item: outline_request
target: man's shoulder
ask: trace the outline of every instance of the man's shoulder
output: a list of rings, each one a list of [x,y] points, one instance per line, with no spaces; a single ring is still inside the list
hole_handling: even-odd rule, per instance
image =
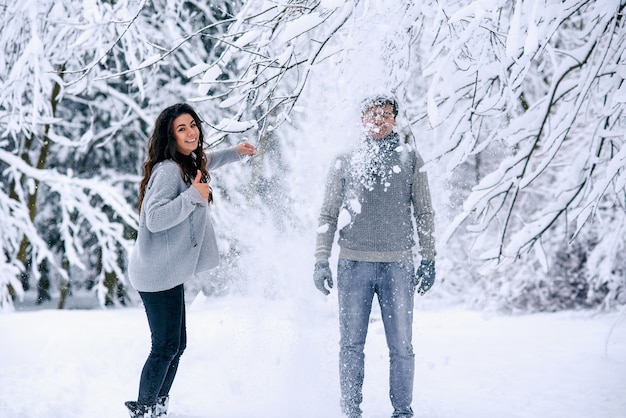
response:
[[[400,153],[415,154],[416,154],[416,150],[414,146],[410,143],[398,143],[397,148],[396,146],[396,151]]]
[[[353,152],[354,151],[348,150],[342,150],[333,156],[331,160],[331,168],[336,169],[334,170],[341,168],[344,164],[348,163],[350,159]]]
[[[354,149],[350,150],[344,150],[340,152],[339,152],[334,156],[334,160],[348,160],[355,151]]]
[[[415,144],[408,142],[404,142],[399,144],[398,148],[396,150],[401,153],[406,153],[404,154],[409,155],[412,160],[417,162],[418,165],[423,165],[423,159]]]

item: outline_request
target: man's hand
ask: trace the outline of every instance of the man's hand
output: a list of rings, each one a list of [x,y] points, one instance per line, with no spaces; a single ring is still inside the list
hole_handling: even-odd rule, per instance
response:
[[[423,259],[418,268],[413,281],[414,285],[417,286],[417,291],[420,295],[424,295],[433,285],[435,281],[435,261],[431,260]]]
[[[333,285],[332,273],[328,262],[319,261],[315,263],[313,279],[316,287],[319,291],[326,295],[330,293],[329,289],[332,289]],[[325,284],[327,283],[328,289],[326,288]]]

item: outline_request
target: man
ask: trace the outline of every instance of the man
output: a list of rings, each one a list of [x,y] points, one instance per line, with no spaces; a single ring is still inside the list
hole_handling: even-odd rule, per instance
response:
[[[392,97],[376,96],[365,100],[361,107],[364,138],[355,149],[338,157],[331,166],[319,220],[315,257],[314,284],[325,296],[333,286],[332,274],[328,262],[335,233],[339,229],[338,244],[340,248],[337,272],[340,330],[340,370],[341,404],[343,413],[350,418],[361,418],[362,387],[364,376],[364,348],[373,298],[377,293],[390,355],[390,398],[394,411],[392,417],[410,417],[414,415],[411,407],[414,376],[414,356],[412,344],[413,299],[415,291],[423,295],[433,285],[435,278],[434,216],[426,173],[420,171],[424,160],[407,144],[402,143],[394,129],[398,112],[397,102]],[[413,265],[414,223],[419,237],[421,262],[416,274]]]

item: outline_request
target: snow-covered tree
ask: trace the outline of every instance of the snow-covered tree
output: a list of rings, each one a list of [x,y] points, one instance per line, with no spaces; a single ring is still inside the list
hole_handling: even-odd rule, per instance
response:
[[[3,253],[0,280],[0,306],[10,306],[10,301],[34,282],[40,286],[40,298],[48,297],[47,285],[53,281],[61,291],[60,307],[70,286],[92,285],[103,304],[124,299],[126,253],[131,245],[137,221],[135,205],[139,167],[144,157],[146,140],[156,115],[163,107],[186,98],[194,87],[183,74],[189,62],[200,56],[207,58],[213,53],[213,35],[226,29],[233,2],[207,6],[204,2],[79,0],[62,2],[28,0],[4,5],[1,12],[0,99],[0,169],[3,173],[0,191],[0,227]],[[206,105],[199,113],[211,109]],[[15,279],[18,271],[22,280]]]
[[[324,1],[310,2],[297,1],[247,3],[236,19],[242,25],[231,27],[231,34],[239,34],[225,57],[203,68],[205,80],[210,82],[231,57],[239,64],[226,104],[241,106],[233,114],[238,121],[252,110],[251,124],[262,121],[261,133],[272,120],[265,118],[275,109],[280,121],[294,117],[292,101],[308,110],[315,109],[315,101],[323,101],[327,116],[309,115],[303,119],[326,120],[339,127],[344,117],[332,115],[333,109],[348,111],[365,91],[392,91],[407,108],[402,128],[417,140],[431,161],[427,168],[439,175],[436,185],[466,187],[443,195],[463,199],[461,211],[451,220],[439,218],[444,226],[440,246],[462,241],[468,256],[450,252],[450,271],[463,273],[463,278],[449,280],[464,291],[477,279],[481,302],[494,296],[500,303],[528,309],[607,305],[624,302],[624,283],[620,254],[625,242],[619,236],[623,219],[623,176],[624,44],[624,1],[589,2],[584,0],[527,2],[491,1],[402,2],[393,4],[374,0],[345,2]],[[265,86],[274,96],[259,93],[258,86]],[[297,114],[300,124],[290,133],[307,124]],[[311,84],[323,87],[315,90],[302,88]],[[258,110],[258,99],[267,107]]]
[[[563,287],[578,288],[583,295],[576,306],[597,301],[597,292],[607,304],[624,302],[625,290],[620,254],[624,246],[624,239],[615,235],[624,220],[624,113],[625,92],[623,67],[626,30],[623,14],[626,3],[618,1],[472,2],[460,8],[442,6],[433,18],[436,31],[424,70],[430,79],[425,112],[442,139],[437,155],[447,155],[448,167],[452,169],[493,147],[506,150],[496,169],[481,177],[465,200],[462,212],[457,216],[448,233],[472,216],[471,230],[479,237],[474,247],[482,260],[491,260],[501,268],[495,292],[508,299],[527,293],[563,294]],[[582,280],[565,281],[565,286],[559,286],[564,270],[556,269],[560,253],[577,259]],[[546,297],[541,303],[523,307],[548,308],[552,298]],[[510,264],[520,258],[524,263]]]
[[[315,222],[315,201],[323,184],[325,159],[358,133],[357,103],[372,92],[392,92],[401,101],[400,130],[426,157],[438,207],[440,275],[450,288],[480,303],[493,298],[500,304],[527,309],[582,306],[611,306],[624,300],[623,248],[624,158],[624,0],[513,1],[497,0],[399,1],[372,0],[186,1],[74,0],[63,2],[28,0],[2,8],[0,75],[0,165],[3,174],[0,192],[0,225],[4,254],[0,263],[0,299],[4,305],[27,284],[47,276],[60,278],[61,287],[93,282],[102,300],[115,300],[115,291],[124,281],[125,258],[136,226],[136,184],[147,136],[156,113],[175,100],[193,102],[207,123],[208,141],[213,145],[246,137],[257,144],[261,154],[247,165],[227,167],[228,187],[216,186],[221,203],[213,211],[219,222],[234,226],[218,237],[227,251],[224,270],[216,272],[227,282],[236,279],[240,254],[258,252],[258,237],[268,230],[240,225],[241,214],[249,208],[250,225],[272,221],[278,234],[309,230]],[[266,260],[256,270],[268,270],[272,262]],[[253,182],[243,180],[250,170]]]

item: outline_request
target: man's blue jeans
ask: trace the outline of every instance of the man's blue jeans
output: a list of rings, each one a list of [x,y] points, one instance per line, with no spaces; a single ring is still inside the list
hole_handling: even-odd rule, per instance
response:
[[[364,348],[374,294],[378,296],[386,338],[390,356],[390,397],[394,412],[393,417],[410,417],[414,415],[411,408],[414,376],[414,355],[412,345],[412,332],[414,287],[412,282],[414,267],[412,262],[367,262],[339,259],[338,268],[338,289],[340,332],[340,371],[341,403],[344,413],[349,416],[359,417],[361,413],[362,389],[364,377]]]
[[[186,346],[186,326],[184,292],[184,288],[182,284],[172,289],[159,292],[139,292],[144,305],[150,327],[152,344],[151,351],[142,371],[137,404],[141,405],[154,405],[159,397],[168,396],[177,370],[180,358]]]

